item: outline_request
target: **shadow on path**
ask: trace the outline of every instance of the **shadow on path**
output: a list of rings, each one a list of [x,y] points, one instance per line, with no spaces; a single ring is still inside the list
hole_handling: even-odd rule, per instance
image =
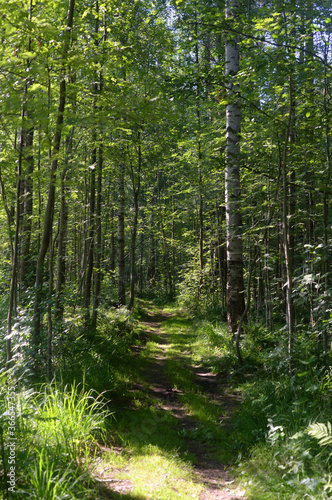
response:
[[[215,446],[211,425],[189,411],[184,401],[188,396],[188,380],[190,381],[191,397],[202,406],[213,405],[211,410],[224,415],[219,427],[227,428],[229,415],[239,402],[239,397],[227,392],[221,376],[208,372],[201,367],[188,365],[188,353],[184,352],[172,356],[168,353],[169,339],[162,327],[163,322],[172,318],[172,314],[161,311],[153,315],[145,314],[141,319],[141,323],[148,336],[156,345],[156,349],[143,369],[143,380],[135,381],[129,391],[132,400],[124,400],[121,412],[126,412],[126,423],[130,426],[130,411],[133,416],[132,421],[134,427],[140,421],[136,434],[147,443],[158,445],[170,450],[173,444],[161,441],[165,427],[174,429],[175,436],[180,456],[189,462],[194,472],[197,482],[204,486],[198,500],[243,500],[244,496],[243,492],[232,489],[233,484],[227,472],[227,466],[214,457]],[[102,498],[126,498],[136,500],[145,498],[142,496],[131,495],[133,485],[128,481],[115,481],[105,479],[104,488],[111,495]],[[176,335],[183,348],[189,340],[185,333],[180,332]],[[144,352],[144,346],[134,346],[133,351],[134,356],[139,358]],[[169,368],[170,361],[175,366],[176,384]],[[141,401],[140,406],[135,408],[132,404],[133,401]]]

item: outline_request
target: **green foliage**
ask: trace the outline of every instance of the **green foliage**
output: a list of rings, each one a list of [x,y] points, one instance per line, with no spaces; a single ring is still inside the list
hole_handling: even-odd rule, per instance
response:
[[[28,470],[27,478],[32,490],[24,492],[26,498],[41,500],[60,500],[73,499],[73,500],[86,498],[89,493],[89,489],[80,487],[87,481],[86,473],[82,473],[71,464],[65,469],[62,468],[56,469],[55,464],[43,450],[37,451],[35,461],[31,469]]]
[[[229,334],[227,326],[223,323],[216,321],[212,322],[208,320],[204,320],[195,322],[195,329],[196,337],[194,342],[195,348],[193,354],[193,356],[196,362],[210,368],[213,372],[232,373],[237,367],[237,360],[235,346],[234,342]]]
[[[204,321],[196,324],[195,336],[191,341],[195,363],[201,364],[213,372],[228,374],[228,380],[234,390],[240,391],[242,402],[233,412],[230,423],[231,438],[224,441],[223,448],[228,450],[227,457],[233,464],[233,471],[239,477],[248,497],[256,500],[292,498],[300,500],[304,498],[329,498],[331,490],[330,464],[331,466],[331,432],[330,417],[332,413],[331,393],[332,379],[330,372],[323,372],[317,366],[317,357],[312,354],[312,338],[304,332],[296,346],[297,372],[293,381],[289,379],[287,361],[287,347],[282,330],[271,332],[263,325],[252,323],[247,324],[241,342],[245,366],[239,368],[234,347],[234,342],[228,334],[226,326]],[[206,423],[182,434],[187,437],[196,435],[209,440],[210,424]],[[197,395],[186,394],[186,405],[198,412],[199,404]],[[182,380],[179,373],[174,379]],[[325,423],[311,423],[317,421]]]
[[[314,419],[331,416],[331,394],[330,389],[331,377],[328,373],[323,377],[308,373],[305,382],[302,376],[292,383],[288,377],[281,378],[280,372],[278,376],[265,381],[261,376],[253,382],[246,382],[243,403],[235,415],[234,423],[240,435],[239,441],[252,449],[249,461],[245,462],[242,449],[239,457],[241,474],[245,477],[244,484],[256,498],[289,498],[300,499],[306,495],[310,498],[328,498],[329,485],[330,455],[329,450],[320,449],[319,443],[329,448],[331,441],[330,424],[311,424]],[[264,477],[264,468],[269,464],[269,478]],[[261,444],[256,444],[258,438]],[[312,441],[314,436],[317,442]]]
[[[11,408],[15,408],[15,466],[17,475],[17,494],[25,495],[29,498],[37,498],[41,500],[58,500],[86,498],[89,491],[89,468],[93,457],[94,443],[97,437],[101,437],[105,430],[106,419],[109,414],[102,399],[102,395],[95,396],[93,391],[80,388],[74,384],[69,388],[62,388],[56,384],[42,386],[39,392],[35,392],[17,388],[12,388],[15,393],[15,401],[11,398]],[[8,421],[9,406],[6,411],[2,414],[0,422],[4,429],[4,440],[9,442]],[[5,402],[8,389],[3,391]]]
[[[132,312],[124,307],[118,308],[101,309],[98,317],[97,330],[88,334],[82,334],[83,327],[80,315],[73,321],[64,345],[64,364],[59,364],[56,371],[56,376],[68,383],[78,380],[101,394],[105,388],[105,379],[109,391],[116,390],[126,371],[126,363],[130,364],[132,353],[131,348],[133,344],[141,342],[141,332]]]
[[[218,283],[212,275],[211,270],[207,265],[202,272],[196,263],[196,266],[186,268],[182,273],[180,282],[178,283],[179,305],[192,314],[198,317],[214,314],[219,314],[219,316],[223,316],[223,312],[220,306],[220,291],[218,288]]]
[[[318,440],[318,444],[321,446],[327,446],[332,445],[332,427],[330,422],[327,422],[327,424],[321,423],[314,423],[309,426],[307,430],[308,434]]]
[[[109,339],[114,339],[118,337],[123,337],[127,336],[128,341],[132,340],[132,335],[134,334],[136,323],[133,316],[132,312],[125,307],[121,307],[113,310],[111,309],[103,311],[102,310],[99,318],[98,329],[98,334],[102,337]]]
[[[35,408],[36,418],[34,424],[36,428],[31,427],[32,431],[35,435],[38,427],[38,436],[36,439],[36,448],[38,448],[38,442],[42,450],[46,445],[57,450],[58,456],[63,453],[74,461],[78,461],[79,457],[87,450],[92,443],[96,434],[103,431],[106,412],[103,408],[104,404],[102,400],[102,394],[95,397],[92,391],[78,390],[74,383],[69,390],[65,386],[64,390],[60,390],[57,386],[45,386],[44,394],[41,390],[31,403],[30,409]]]

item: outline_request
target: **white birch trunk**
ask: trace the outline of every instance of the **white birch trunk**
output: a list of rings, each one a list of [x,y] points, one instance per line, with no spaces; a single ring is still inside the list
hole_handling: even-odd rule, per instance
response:
[[[236,80],[236,76],[239,70],[239,49],[236,36],[229,32],[226,37],[225,52],[225,74],[228,78],[228,102],[226,106],[226,160],[225,183],[226,223],[227,247],[227,313],[230,332],[235,333],[240,318],[244,310],[243,258],[242,253],[242,235],[240,205],[240,142],[241,110],[238,96],[239,90],[239,85]],[[226,7],[226,17],[231,24],[238,8],[238,0],[228,0]]]

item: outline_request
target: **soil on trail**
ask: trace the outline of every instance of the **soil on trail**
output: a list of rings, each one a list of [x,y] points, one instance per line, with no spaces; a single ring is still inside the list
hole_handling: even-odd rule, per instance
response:
[[[157,400],[161,409],[172,414],[179,422],[179,428],[188,435],[187,444],[188,452],[195,458],[193,466],[197,482],[204,486],[198,500],[244,500],[244,492],[234,488],[234,483],[229,477],[226,466],[215,459],[211,458],[209,446],[190,436],[197,423],[182,404],[179,396],[183,394],[181,390],[173,387],[169,380],[166,367],[167,336],[162,327],[162,323],[173,315],[161,312],[157,315],[151,316],[147,315],[141,323],[154,338],[154,341],[158,343],[160,351],[153,361],[146,374],[149,381],[148,391],[150,396]],[[237,406],[239,399],[237,395],[231,395],[227,393],[220,377],[214,373],[206,372],[201,366],[193,366],[195,384],[199,386],[204,394],[217,405],[222,405],[228,415]],[[134,488],[128,479],[123,481],[110,479],[107,488],[112,490],[115,494],[114,498],[125,498]],[[144,346],[136,346],[133,353],[138,357]],[[227,414],[224,421],[223,425],[227,425]],[[133,390],[137,389],[139,384],[134,384]]]

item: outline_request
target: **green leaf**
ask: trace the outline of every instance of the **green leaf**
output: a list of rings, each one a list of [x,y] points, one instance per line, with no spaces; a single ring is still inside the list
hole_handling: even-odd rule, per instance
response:
[[[318,442],[321,446],[332,445],[332,427],[330,422],[327,422],[327,424],[321,423],[315,423],[310,425],[307,430],[308,434],[318,440]]]

